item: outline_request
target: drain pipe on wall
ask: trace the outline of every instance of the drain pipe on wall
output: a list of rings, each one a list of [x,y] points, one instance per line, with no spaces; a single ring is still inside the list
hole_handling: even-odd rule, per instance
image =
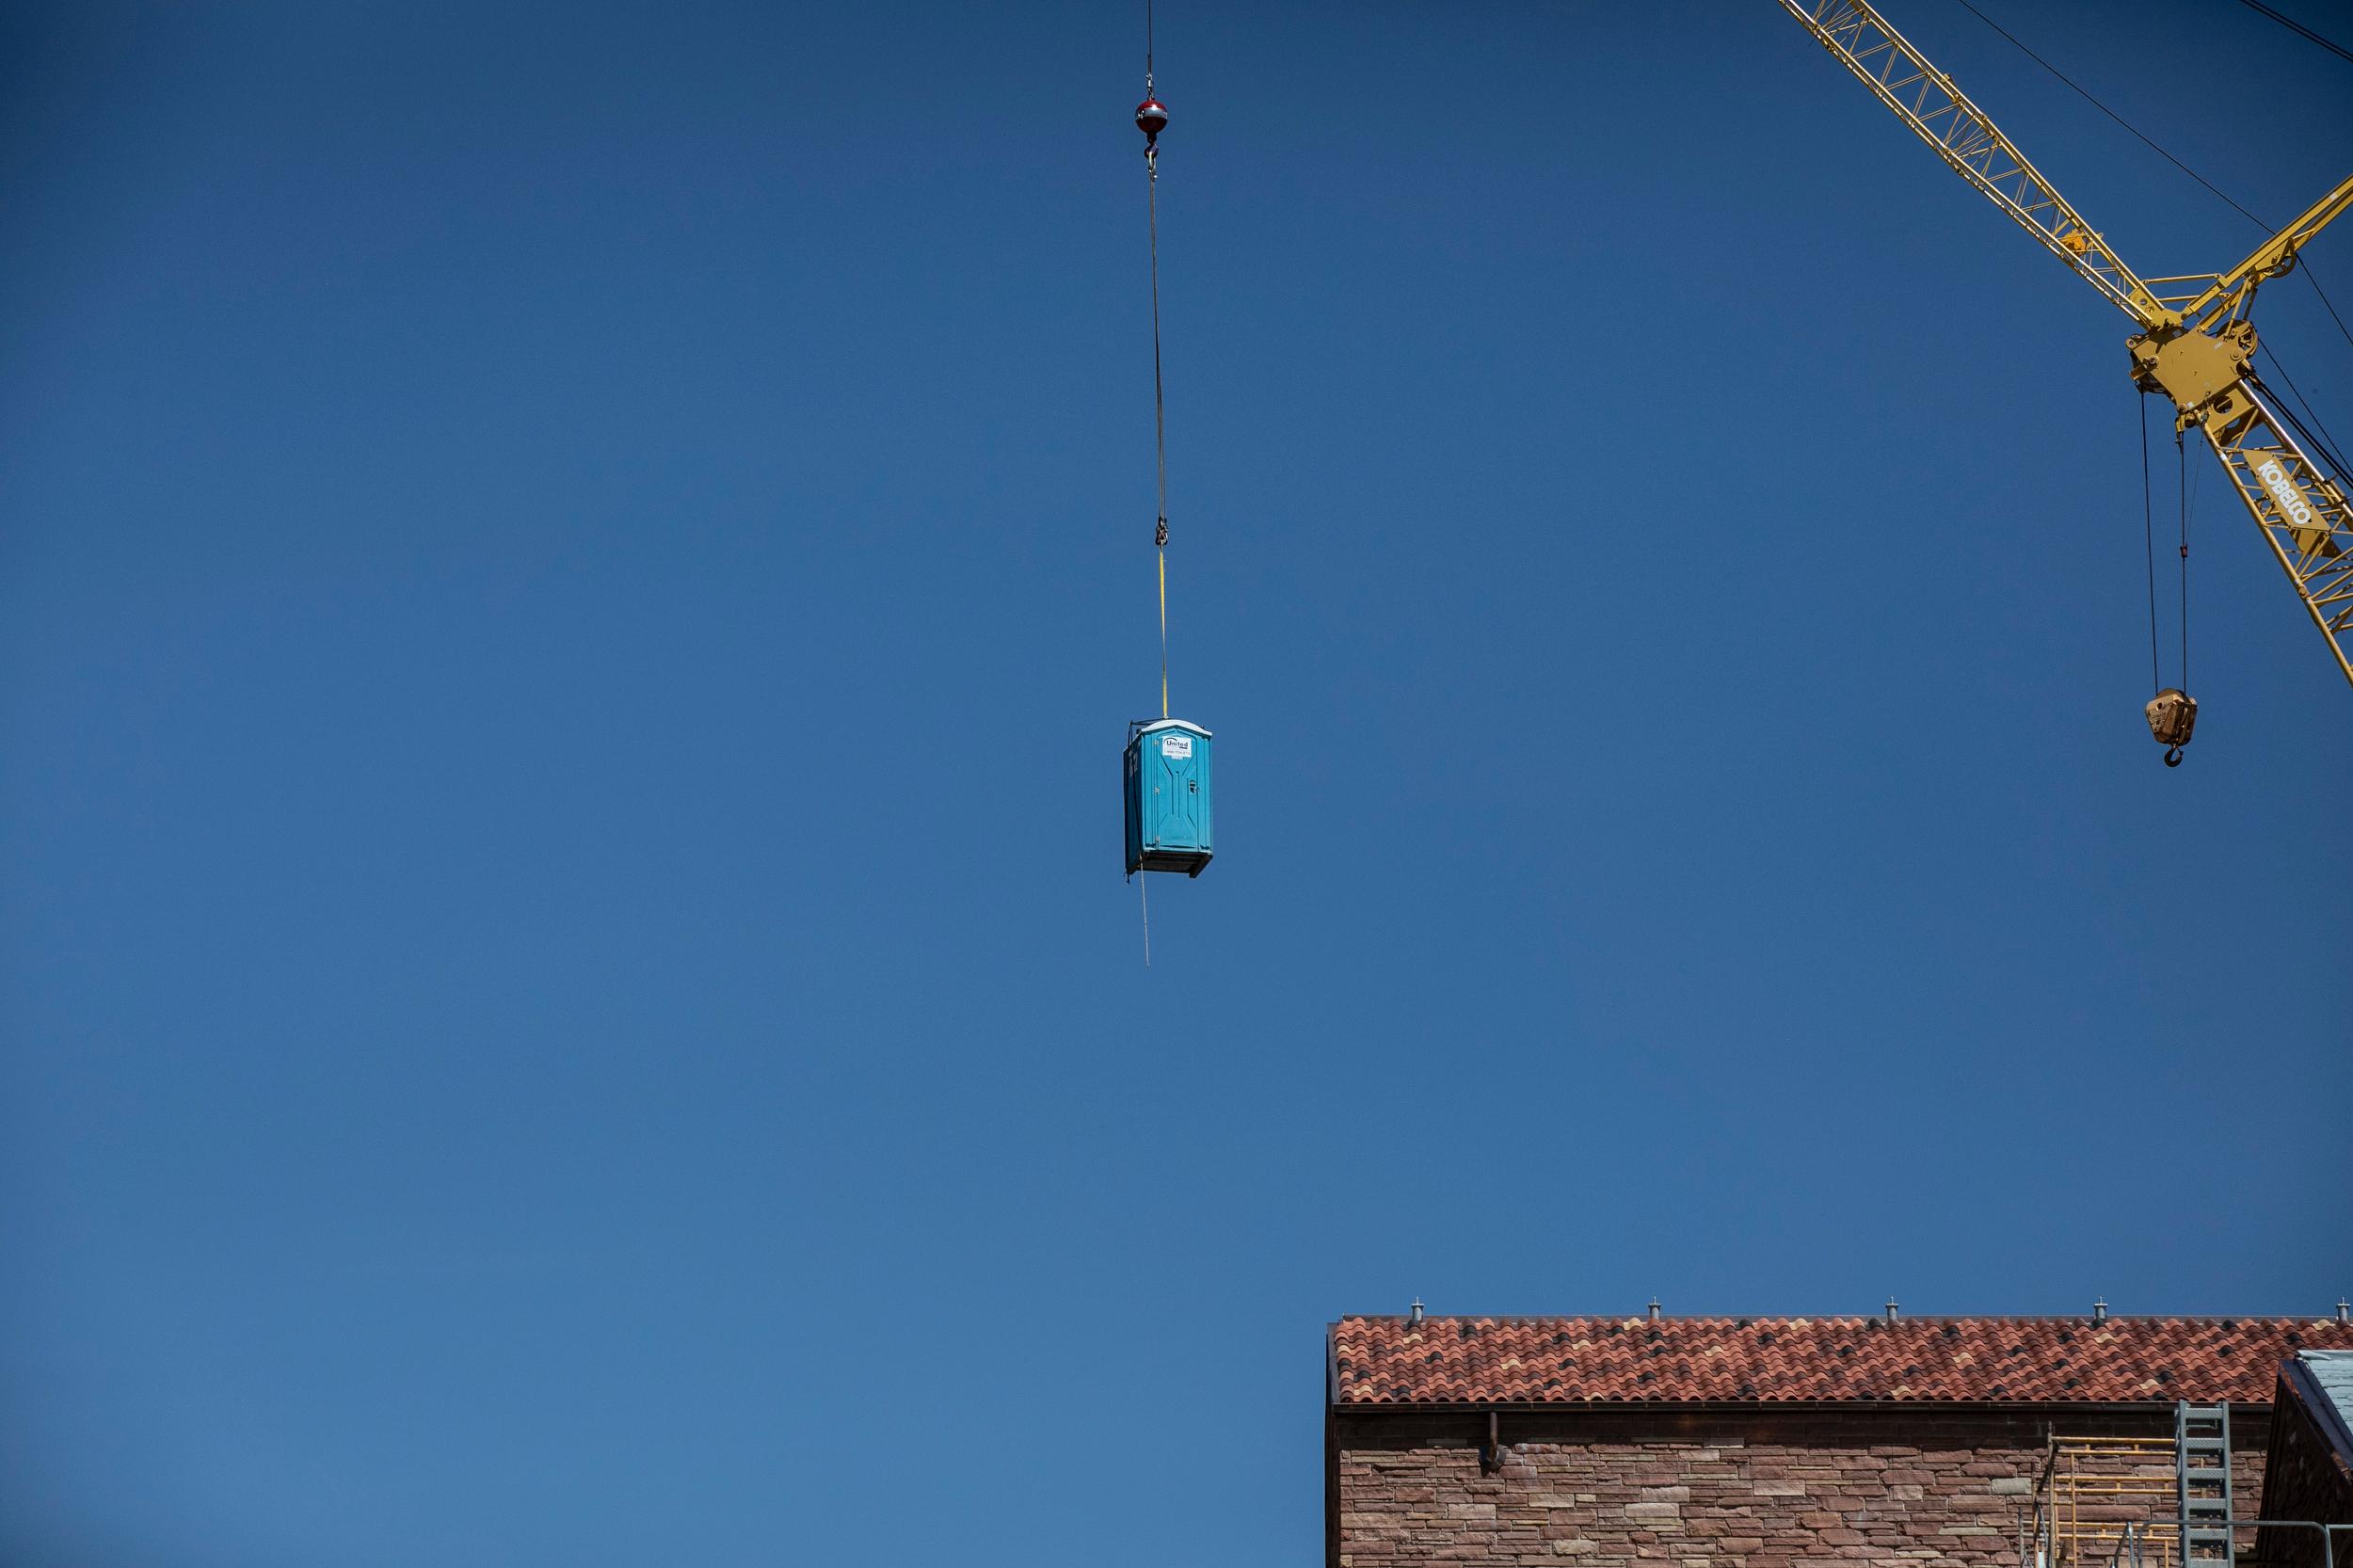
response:
[[[1481,1474],[1494,1474],[1501,1469],[1503,1462],[1503,1448],[1499,1433],[1499,1413],[1492,1407],[1487,1412],[1486,1434],[1480,1447],[1480,1462]]]

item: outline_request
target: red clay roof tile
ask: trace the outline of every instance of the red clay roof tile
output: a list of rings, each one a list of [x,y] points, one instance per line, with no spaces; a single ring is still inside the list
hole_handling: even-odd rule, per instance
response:
[[[1891,1324],[1878,1318],[1346,1318],[1330,1327],[1334,1401],[1342,1407],[1413,1404],[1864,1400],[2041,1402],[2270,1401],[2280,1362],[2304,1349],[2353,1349],[2353,1327],[2329,1320],[2251,1318],[1909,1318]]]

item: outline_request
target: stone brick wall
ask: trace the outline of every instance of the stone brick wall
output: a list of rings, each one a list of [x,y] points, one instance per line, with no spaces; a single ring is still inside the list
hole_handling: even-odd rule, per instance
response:
[[[2285,1386],[2283,1378],[2281,1400],[2275,1404],[2267,1450],[2267,1471],[2261,1501],[2261,1517],[2282,1520],[2309,1520],[2324,1524],[2353,1525],[2353,1479],[2343,1470],[2328,1440],[2314,1428],[2312,1413],[2296,1391]],[[2292,1528],[2271,1528],[2261,1531],[2256,1543],[2266,1563],[2275,1568],[2323,1568],[2324,1553],[2318,1531]],[[2353,1532],[2340,1531],[2332,1535],[2333,1560],[2342,1562],[2353,1557]],[[2240,1500],[2241,1513],[2255,1512]]]
[[[1642,1409],[1502,1413],[1500,1464],[1481,1466],[1484,1412],[1337,1411],[1327,1431],[1327,1562],[1330,1568],[1399,1568],[1440,1563],[1548,1564],[1560,1568],[1664,1562],[1682,1568],[1802,1568],[1817,1564],[2013,1565],[2047,1434],[2171,1437],[2171,1414],[2095,1408],[1819,1407]],[[2258,1497],[2267,1409],[2233,1410],[2234,1485],[2244,1514]]]

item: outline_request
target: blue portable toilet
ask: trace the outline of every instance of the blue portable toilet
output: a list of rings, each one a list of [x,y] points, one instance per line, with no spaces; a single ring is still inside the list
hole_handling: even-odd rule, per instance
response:
[[[1164,720],[1132,723],[1124,759],[1127,869],[1129,875],[1138,871],[1180,871],[1196,877],[1212,858],[1211,733],[1186,721]]]

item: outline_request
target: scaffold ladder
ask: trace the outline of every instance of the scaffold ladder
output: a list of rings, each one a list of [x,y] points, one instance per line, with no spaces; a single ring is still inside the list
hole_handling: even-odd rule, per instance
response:
[[[2181,1547],[2184,1568],[2236,1568],[2233,1533],[2227,1522],[2233,1517],[2228,1402],[2207,1405],[2182,1402],[2176,1406],[2176,1457]]]

